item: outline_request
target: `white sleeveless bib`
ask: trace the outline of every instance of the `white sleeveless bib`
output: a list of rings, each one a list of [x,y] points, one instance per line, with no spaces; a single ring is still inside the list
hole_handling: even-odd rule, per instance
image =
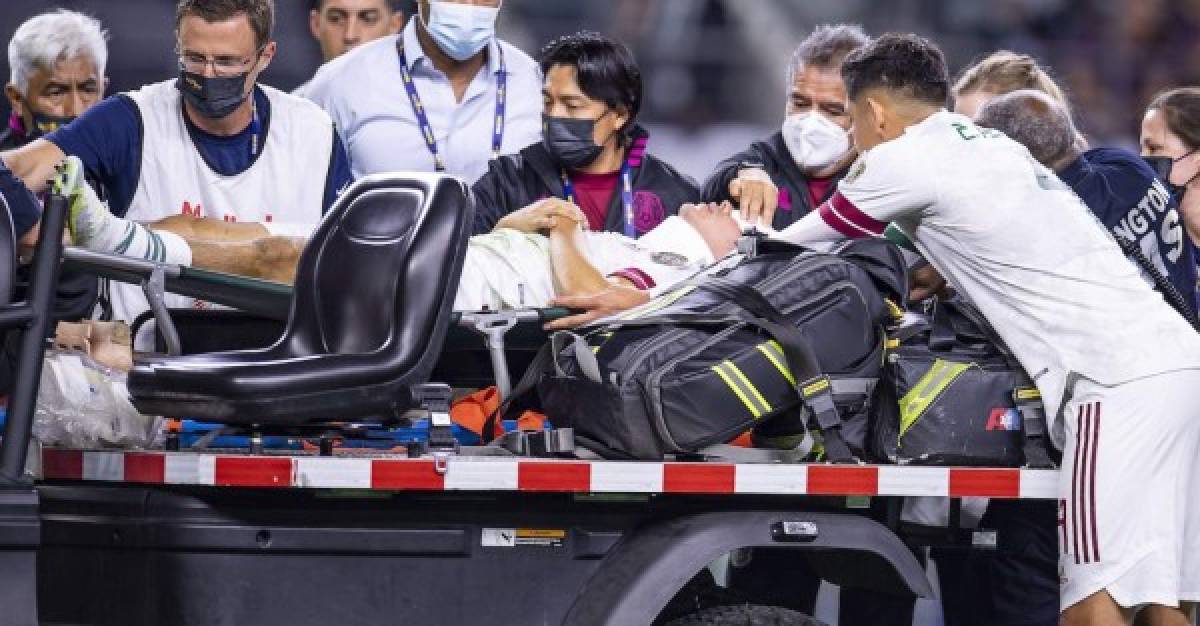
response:
[[[327,114],[311,102],[260,84],[272,107],[265,137],[261,139],[261,152],[250,168],[239,174],[226,177],[210,169],[194,144],[183,119],[182,97],[173,78],[127,94],[139,108],[143,131],[139,183],[125,217],[149,223],[173,215],[183,214],[239,222],[318,224],[321,215],[333,144],[333,124]],[[130,322],[149,308],[138,286],[114,283],[110,286],[114,318]],[[170,294],[166,298],[168,307],[196,306],[192,299]]]

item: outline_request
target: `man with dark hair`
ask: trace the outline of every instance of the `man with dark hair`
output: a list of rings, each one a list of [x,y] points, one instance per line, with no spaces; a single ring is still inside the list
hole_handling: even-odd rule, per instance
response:
[[[357,46],[384,36],[397,34],[404,25],[404,15],[395,0],[313,0],[310,15],[310,31],[320,45],[324,61],[328,62]]]
[[[517,154],[493,160],[487,173],[473,186],[477,205],[474,233],[483,233],[500,226],[530,232],[546,229],[557,214],[583,223],[592,230],[609,230],[634,238],[652,229],[685,203],[697,201],[699,193],[696,183],[646,151],[648,133],[635,121],[642,105],[643,87],[640,70],[626,46],[595,33],[583,32],[554,40],[541,51],[541,68],[544,74],[543,141],[530,145]]]
[[[795,50],[787,70],[788,94],[783,125],[780,131],[719,163],[704,185],[702,195],[707,201],[730,201],[738,203],[748,220],[761,216],[761,221],[778,230],[788,226],[825,200],[854,159],[855,153],[849,137],[850,119],[847,107],[845,86],[839,68],[846,56],[870,41],[858,25],[839,24],[818,26]]]
[[[1069,116],[1060,104],[1041,92],[1030,90],[1020,90],[996,97],[982,107],[976,119],[978,125],[1000,131],[1028,148],[1035,159],[1055,172],[1078,195],[1114,236],[1134,243],[1160,274],[1167,277],[1190,311],[1195,313],[1196,247],[1185,233],[1176,200],[1146,161],[1137,154],[1118,148],[1099,148],[1082,151],[1075,140],[1077,132]]]
[[[35,191],[40,191],[65,155],[75,155],[108,192],[110,210],[115,214],[146,222],[181,214],[241,222],[262,223],[269,232],[286,232],[290,227],[307,232],[351,179],[345,155],[329,116],[310,102],[256,83],[274,56],[277,44],[271,39],[274,22],[273,0],[179,0],[175,23],[180,76],[102,101],[69,125],[20,149],[0,155],[10,168]],[[130,322],[147,307],[139,288],[127,285],[112,285],[113,316]],[[126,243],[127,252],[158,259],[183,243],[168,237],[132,236]],[[190,306],[192,300],[169,295],[169,306]],[[123,242],[125,233],[109,233]]]
[[[326,110],[334,120],[347,145],[355,176],[388,171],[438,171],[457,176],[472,184],[487,170],[489,160],[512,153],[540,139],[540,103],[538,96],[541,80],[536,64],[528,55],[496,36],[495,25],[502,6],[501,0],[418,0],[418,11],[399,35],[383,37],[363,45],[323,65],[305,89],[305,95]]]
[[[397,0],[311,0],[309,24],[311,33],[320,46],[324,63],[329,61],[360,45],[382,37],[398,33],[404,25],[404,15]],[[293,91],[295,95],[305,96],[308,82]]]
[[[803,246],[880,234],[893,221],[944,277],[980,309],[1038,386],[1051,419],[1050,434],[1065,459],[1060,486],[1059,518],[1062,624],[1128,624],[1139,607],[1155,605],[1147,615],[1161,624],[1182,624],[1200,596],[1200,507],[1200,412],[1193,399],[1200,382],[1200,336],[1148,286],[1102,226],[1071,191],[1017,142],[945,110],[949,79],[941,51],[918,35],[885,35],[849,56],[843,66],[860,157],[829,200],[779,235]]]

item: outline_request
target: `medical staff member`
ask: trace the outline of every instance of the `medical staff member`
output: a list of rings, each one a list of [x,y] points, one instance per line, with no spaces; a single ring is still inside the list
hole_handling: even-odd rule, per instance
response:
[[[276,232],[294,229],[307,234],[351,178],[344,154],[330,118],[313,103],[256,83],[260,73],[268,66],[277,48],[271,37],[274,20],[273,0],[181,0],[177,6],[176,19],[179,77],[99,102],[73,123],[18,150],[0,155],[13,171],[38,192],[66,154],[76,155],[108,191],[110,211],[138,220],[149,221],[180,214],[262,224]],[[114,318],[131,321],[146,308],[136,286],[113,285]],[[192,301],[169,297],[169,306],[189,306]]]
[[[501,7],[501,0],[419,0],[418,13],[398,36],[386,37],[364,45],[321,67],[305,93],[331,115],[345,140],[355,176],[392,171],[443,171],[472,183],[486,171],[489,159],[512,153],[540,139],[540,77],[536,64],[526,54],[495,36],[495,23]]]
[[[840,73],[841,63],[848,54],[870,41],[858,25],[820,25],[800,44],[793,54],[787,73],[789,90],[782,130],[719,163],[703,186],[702,195],[706,201],[729,201],[738,203],[748,220],[758,216],[778,230],[791,224],[827,198],[856,156],[849,135],[850,120],[847,107],[845,86]]]
[[[944,109],[950,91],[944,57],[934,44],[914,35],[886,35],[847,57],[842,70],[851,104],[855,142],[862,153],[829,201],[782,232],[779,237],[804,246],[880,234],[894,221],[947,280],[978,307],[1036,383],[1051,417],[1050,434],[1065,458],[1059,486],[1060,587],[1063,625],[1131,623],[1134,611],[1145,608],[1163,623],[1185,623],[1200,586],[1200,527],[1190,521],[1200,518],[1200,411],[1193,399],[1200,382],[1200,336],[1152,290],[1079,198],[1015,141]]]
[[[106,86],[107,33],[96,19],[73,11],[61,9],[30,18],[17,29],[9,43],[8,54],[11,78],[4,91],[12,108],[8,127],[0,136],[0,150],[8,150],[22,146],[70,122],[101,99]]]
[[[694,181],[647,152],[649,133],[635,122],[643,100],[642,74],[626,46],[595,33],[582,32],[556,39],[543,49],[540,61],[544,79],[543,140],[492,162],[488,171],[473,187],[476,200],[475,234],[484,233],[501,226],[527,231],[548,227],[553,216],[561,214],[586,224],[589,229],[615,231],[634,239],[678,212],[680,205],[697,201],[700,193]]]
[[[324,63],[337,58],[352,48],[379,38],[398,33],[404,25],[404,13],[399,9],[398,0],[312,0],[309,20],[310,32],[321,48]],[[294,95],[307,97],[308,82],[293,91]]]
[[[1140,139],[1141,153],[1157,172],[1178,204],[1185,229],[1193,244],[1200,245],[1200,191],[1193,191],[1200,187],[1200,87],[1183,87],[1159,93],[1147,108],[1142,123]],[[1200,281],[1196,288],[1200,294]]]

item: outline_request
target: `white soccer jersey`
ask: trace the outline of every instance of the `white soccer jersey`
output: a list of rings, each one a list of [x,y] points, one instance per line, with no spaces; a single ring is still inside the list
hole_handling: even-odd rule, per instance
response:
[[[469,241],[459,286],[456,293],[454,310],[467,311],[545,307],[556,294],[548,237],[542,235],[525,233],[509,229],[498,229],[490,233],[474,236]],[[683,237],[674,237],[670,240],[676,249],[669,250],[643,245],[641,240],[634,240],[617,233],[587,231],[583,233],[582,251],[594,267],[606,276],[624,278],[643,290],[658,291],[685,279],[702,269],[712,258],[696,252],[694,246],[679,245]]]
[[[1154,374],[1200,366],[1200,336],[1141,279],[1137,267],[1125,258],[1113,239],[1076,196],[1050,171],[1036,162],[1024,147],[995,131],[978,128],[965,116],[942,111],[907,129],[903,136],[875,147],[860,157],[829,201],[781,233],[780,237],[801,244],[880,235],[889,220],[904,230],[938,271],[977,305],[1037,383],[1051,416],[1055,416],[1074,374],[1111,386]],[[1062,443],[1061,424],[1055,424],[1055,443]]]

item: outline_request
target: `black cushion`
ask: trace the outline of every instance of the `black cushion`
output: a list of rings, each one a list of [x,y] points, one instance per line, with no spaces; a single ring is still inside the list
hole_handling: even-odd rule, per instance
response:
[[[464,183],[439,174],[379,174],[360,180],[344,193],[322,222],[300,257],[287,329],[281,339],[269,348],[140,361],[129,375],[129,389],[135,406],[144,413],[212,420],[231,424],[296,425],[319,421],[386,416],[410,407],[409,387],[427,380],[444,340],[475,206]]]

